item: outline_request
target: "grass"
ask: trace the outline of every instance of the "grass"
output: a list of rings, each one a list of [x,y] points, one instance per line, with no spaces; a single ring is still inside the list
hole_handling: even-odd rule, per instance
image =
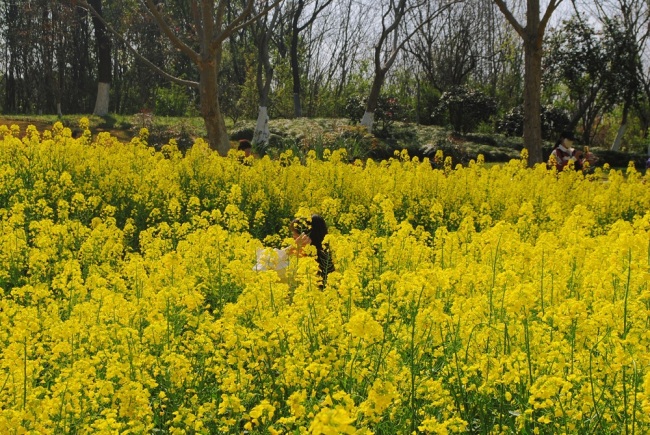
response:
[[[180,146],[190,146],[196,137],[206,137],[206,132],[203,120],[198,117],[191,118],[185,117],[160,117],[147,112],[131,115],[121,115],[113,114],[103,117],[92,115],[65,115],[61,117],[54,115],[9,115],[0,117],[0,125],[7,125],[16,124],[24,131],[28,125],[35,125],[39,131],[50,129],[55,122],[60,121],[65,127],[69,127],[74,132],[78,130],[79,120],[83,117],[88,118],[91,132],[95,135],[101,132],[108,132],[122,141],[127,142],[137,135],[140,129],[145,127],[150,130],[150,137],[152,145],[164,145],[172,138],[178,139]]]
[[[286,148],[297,149],[320,144],[335,137],[333,146],[345,145],[355,141],[364,143],[352,144],[350,149],[359,154],[350,157],[386,158],[393,155],[394,151],[408,150],[410,155],[431,156],[441,148],[446,156],[452,156],[454,163],[466,164],[480,154],[484,155],[486,162],[503,162],[519,157],[523,144],[521,138],[489,133],[473,133],[461,135],[439,126],[426,126],[404,123],[394,123],[389,133],[377,131],[371,140],[360,139],[346,118],[300,118],[296,119],[272,119],[269,123],[271,134],[270,146],[275,150],[272,155]],[[121,115],[113,114],[103,117],[91,115],[65,115],[61,117],[54,115],[10,115],[0,116],[0,125],[17,124],[23,132],[29,124],[35,125],[39,131],[50,129],[58,120],[78,134],[78,121],[83,117],[88,117],[92,134],[107,132],[124,142],[130,141],[144,127],[149,128],[151,145],[158,147],[168,143],[171,138],[175,139],[181,149],[188,149],[198,137],[207,137],[203,119],[199,117],[167,117],[153,115],[150,111],[132,115]],[[601,157],[601,163],[609,162],[612,167],[626,167],[628,160],[634,160],[638,168],[644,168],[646,158],[643,154],[617,153],[606,150],[591,149]],[[226,124],[233,143],[242,138],[252,138],[256,120],[233,121],[227,118]],[[374,151],[364,153],[358,149],[372,142]],[[545,144],[548,153],[552,144]]]

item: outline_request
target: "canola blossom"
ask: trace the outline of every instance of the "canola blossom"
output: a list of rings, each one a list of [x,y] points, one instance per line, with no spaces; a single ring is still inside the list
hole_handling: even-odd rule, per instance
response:
[[[310,154],[302,161],[287,151],[277,160],[217,156],[201,139],[183,156],[173,142],[156,151],[147,145],[147,130],[127,144],[103,133],[93,137],[82,119],[83,136],[76,138],[58,122],[48,131],[0,127],[0,433],[169,434],[252,433],[356,434],[451,433],[510,434],[648,433],[650,427],[650,175],[597,168],[592,175],[525,167],[525,159],[487,168],[481,160],[453,168],[449,159],[439,169],[402,153],[385,162],[347,162],[345,151],[326,152],[323,161]],[[315,212],[323,216],[331,229],[327,241],[336,269],[321,287],[316,260],[308,256],[292,259],[282,281],[274,270],[255,272],[256,251],[264,246],[280,247],[289,243],[289,221]]]

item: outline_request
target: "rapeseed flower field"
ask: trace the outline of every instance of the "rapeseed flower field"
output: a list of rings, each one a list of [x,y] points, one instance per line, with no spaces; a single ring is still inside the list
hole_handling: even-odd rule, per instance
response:
[[[241,162],[242,155],[220,157],[200,140],[183,156],[173,142],[157,151],[147,146],[147,130],[128,144],[102,133],[93,138],[82,119],[83,136],[76,138],[58,122],[49,131],[0,127],[0,434],[97,434],[241,434],[390,434],[423,433],[528,434],[649,433],[650,425],[650,179],[631,167],[625,172],[597,168],[592,175],[525,168],[525,159],[487,168],[481,160],[453,168],[448,158],[440,170],[404,154],[383,162],[348,162],[344,151],[326,152],[323,161],[310,154],[303,162],[288,152],[279,158]],[[283,281],[275,271],[254,272],[257,248],[290,244],[289,221],[312,213],[322,214],[331,229],[327,241],[336,269],[321,287],[314,257],[292,259]]]

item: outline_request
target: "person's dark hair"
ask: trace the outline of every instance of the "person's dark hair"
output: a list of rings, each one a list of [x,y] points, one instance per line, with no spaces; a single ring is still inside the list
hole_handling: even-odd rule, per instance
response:
[[[562,142],[565,139],[572,141],[575,141],[575,137],[572,131],[564,131],[560,133],[559,137],[554,146],[554,148],[557,148]]]
[[[318,214],[311,215],[311,222],[307,223],[295,218],[291,223],[292,228],[296,230],[297,232],[306,234],[311,239],[311,244],[316,248],[319,267],[319,273],[325,282],[327,274],[335,270],[329,252],[329,250],[323,247],[323,242],[325,237],[328,233],[327,225],[324,219]]]
[[[240,151],[244,151],[248,149],[252,149],[252,145],[250,141],[246,139],[242,139],[239,141],[238,150]]]

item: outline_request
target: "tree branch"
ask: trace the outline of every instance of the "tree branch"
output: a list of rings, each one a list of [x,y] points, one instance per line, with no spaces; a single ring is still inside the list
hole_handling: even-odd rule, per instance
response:
[[[221,1],[218,6],[216,19],[216,23],[215,27],[216,27],[220,35],[222,33],[222,29],[224,20],[224,16],[226,11],[226,1]],[[212,49],[216,49],[218,44],[216,43],[217,35],[214,42],[210,42],[212,46]]]
[[[556,9],[563,0],[551,0],[548,6],[540,23],[538,30],[538,34],[541,38],[544,35],[546,27],[551,16]]]
[[[497,5],[507,20],[513,27],[518,34],[523,38],[525,38],[525,29],[517,20],[508,9],[503,0],[493,0]]]
[[[190,58],[197,66],[200,60],[200,56],[179,38],[171,29],[160,12],[153,3],[152,0],[145,0],[147,8],[155,20],[159,27],[168,38],[173,45]]]
[[[202,37],[203,33],[203,26],[201,16],[198,5],[197,0],[191,0],[190,4],[191,10],[195,24],[196,30],[198,36]]]
[[[185,80],[174,76],[168,73],[156,65],[144,56],[142,55],[134,48],[130,44],[122,34],[118,32],[89,4],[88,4],[86,0],[82,0],[82,5],[92,12],[106,27],[106,28],[122,42],[128,50],[132,52],[134,56],[153,70],[163,77],[171,81],[180,85],[195,88],[199,88],[199,83],[194,81]]]
[[[435,13],[431,14],[424,20],[411,32],[396,46],[387,63],[389,69],[392,65],[396,58],[398,53],[411,38],[426,25],[445,11],[455,4],[464,1],[462,0],[454,0],[449,2],[442,7],[436,10]]]
[[[302,31],[313,23],[318,15],[330,4],[331,4],[333,0],[326,0],[319,8],[318,5],[318,0],[316,0],[316,6],[309,20],[301,26],[297,27],[298,32],[302,32]]]
[[[277,0],[265,8],[249,20],[243,21],[252,11],[252,1],[240,15],[222,31],[216,37],[211,46],[215,48],[232,34],[238,31],[256,21],[280,4],[284,0]],[[251,9],[247,9],[249,5]]]
[[[201,10],[202,24],[204,33],[203,34],[201,40],[202,55],[206,55],[208,50],[211,49],[211,42],[214,36],[215,24],[213,13],[214,2],[211,0],[202,0]],[[217,20],[217,29],[220,29],[220,25],[219,21],[223,15],[223,11],[225,8],[226,1],[219,4]]]

